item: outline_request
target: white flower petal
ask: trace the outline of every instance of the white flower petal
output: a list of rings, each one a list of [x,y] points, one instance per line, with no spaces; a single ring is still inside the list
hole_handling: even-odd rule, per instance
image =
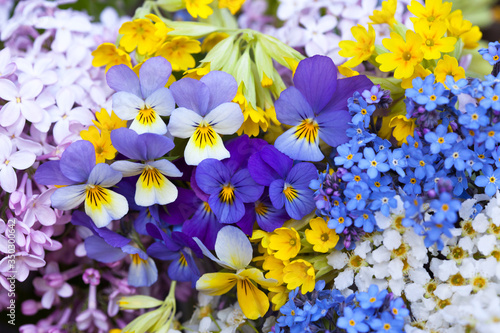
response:
[[[7,101],[15,101],[16,97],[18,97],[19,93],[17,88],[15,84],[11,81],[6,79],[0,79],[0,98]]]
[[[205,117],[205,121],[210,124],[217,133],[225,135],[229,135],[235,133],[241,126],[243,124],[244,118],[242,111],[238,104],[230,102],[224,103],[218,106],[209,112]]]
[[[36,155],[30,152],[26,151],[18,151],[11,155],[9,158],[10,163],[9,164],[13,167],[18,170],[24,170],[32,166],[35,161],[36,157]]]
[[[218,134],[215,134],[215,141],[212,146],[206,145],[202,148],[197,145],[194,136],[191,137],[186,146],[184,154],[185,160],[188,165],[198,165],[203,160],[208,158],[212,158],[220,160],[230,157],[230,153],[225,147],[221,138]]]
[[[97,227],[104,227],[108,225],[112,220],[117,220],[122,218],[128,211],[128,203],[125,197],[113,191],[107,189],[103,189],[106,194],[106,201],[100,201],[98,204],[94,205],[90,203],[90,200],[85,200],[85,211],[87,215],[89,215]]]
[[[0,184],[1,186],[6,192],[11,193],[15,191],[17,187],[17,178],[16,174],[14,170],[11,166],[4,166],[0,171]]]
[[[59,188],[52,194],[51,198],[52,206],[57,209],[64,210],[70,210],[75,208],[79,206],[85,199],[85,189],[86,185],[71,185],[65,187]]]
[[[156,204],[164,205],[172,202],[176,200],[178,195],[178,190],[165,176],[155,169],[150,169],[148,170],[144,170],[143,173],[136,183],[135,201],[137,205],[147,207]],[[147,176],[147,174],[154,174],[154,176]]]
[[[128,161],[117,161],[110,165],[115,170],[121,172],[124,177],[129,177],[137,175],[141,173],[145,166],[145,164]]]
[[[245,268],[251,261],[253,256],[253,252],[251,244],[246,235],[238,228],[231,226],[224,227],[218,232],[215,245],[215,251],[219,259],[224,262],[229,266],[237,270]]]
[[[191,110],[182,107],[174,110],[171,115],[168,126],[168,130],[173,137],[184,138],[190,138],[195,131],[197,126],[203,121],[203,117]]]
[[[118,117],[123,120],[130,120],[135,118],[140,110],[144,108],[145,105],[143,100],[137,96],[128,92],[123,91],[115,93],[112,97],[112,104],[113,110]]]

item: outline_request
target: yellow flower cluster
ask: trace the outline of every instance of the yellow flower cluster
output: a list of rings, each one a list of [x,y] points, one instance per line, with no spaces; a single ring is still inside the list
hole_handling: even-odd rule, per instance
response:
[[[130,67],[132,66],[129,54],[136,51],[136,58],[140,64],[149,58],[156,56],[161,56],[167,59],[171,63],[173,71],[185,71],[189,68],[195,67],[195,58],[191,55],[201,52],[201,45],[199,41],[185,36],[170,36],[167,34],[173,30],[166,25],[161,18],[153,14],[149,14],[142,18],[123,23],[119,31],[121,36],[118,47],[110,43],[104,43],[91,53],[94,57],[92,65],[97,67],[106,66],[106,71],[112,66],[120,64],[124,64]]]
[[[334,230],[329,229],[325,220],[317,217],[310,220],[307,229],[303,231],[298,231],[293,227],[285,227],[279,228],[270,233],[260,230],[254,231],[251,240],[259,242],[259,252],[263,255],[254,259],[254,261],[262,261],[262,268],[266,272],[265,277],[277,280],[279,285],[269,288],[269,299],[273,305],[274,310],[279,309],[288,300],[288,293],[298,287],[303,294],[314,290],[316,278],[324,273],[322,268],[326,267],[326,255],[317,257],[317,253],[329,253],[337,244],[339,237]],[[316,254],[314,258],[310,254]]]
[[[86,130],[80,132],[81,139],[91,142],[94,146],[96,157],[96,163],[103,163],[107,160],[113,160],[117,152],[117,150],[113,147],[110,136],[111,131],[118,128],[125,127],[127,122],[119,118],[112,110],[110,115],[107,110],[103,108],[101,111],[95,114],[96,118],[93,122],[96,126],[91,126]]]
[[[349,68],[355,67],[364,61],[370,61],[384,72],[394,72],[395,79],[402,79],[402,88],[409,88],[414,77],[424,77],[433,72],[439,82],[444,82],[446,75],[452,75],[456,80],[465,77],[465,71],[458,64],[457,60],[464,49],[473,49],[477,47],[482,35],[478,27],[472,25],[470,21],[464,20],[460,10],[451,12],[452,2],[442,2],[442,0],[426,0],[424,5],[414,0],[408,6],[408,10],[415,15],[411,20],[415,29],[409,30],[399,22],[395,21],[394,16],[397,6],[397,0],[390,0],[382,2],[382,10],[375,10],[370,18],[372,22],[367,29],[361,26],[356,26],[351,29],[355,41],[343,41],[339,44],[342,50],[338,53],[342,56],[351,58],[343,65]],[[390,37],[382,40],[383,47],[374,46],[375,33],[371,24],[388,24],[391,30]]]

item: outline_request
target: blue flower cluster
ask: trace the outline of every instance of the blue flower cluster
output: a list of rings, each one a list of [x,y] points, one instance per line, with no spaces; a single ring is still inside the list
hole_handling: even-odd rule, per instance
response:
[[[389,332],[393,333],[402,332],[405,321],[409,314],[409,310],[405,307],[403,299],[394,296],[386,290],[379,291],[378,285],[371,285],[367,292],[357,292],[345,297],[337,290],[324,290],[325,282],[321,280],[316,283],[315,290],[305,295],[301,294],[298,289],[290,293],[288,302],[280,308],[281,315],[278,319],[275,328],[275,333],[286,332],[294,333],[303,332],[336,332],[344,328],[348,333],[367,332]]]
[[[329,227],[341,235],[346,248],[351,249],[361,233],[373,231],[377,228],[373,214],[378,211],[387,216],[398,205],[397,194],[401,199],[405,207],[404,227],[413,227],[418,234],[425,236],[426,247],[437,243],[438,248],[442,247],[441,235],[451,236],[450,230],[456,224],[461,201],[481,192],[493,197],[500,185],[500,83],[500,76],[488,75],[484,81],[463,79],[456,81],[449,75],[444,84],[435,81],[435,76],[431,74],[424,79],[418,78],[413,79],[413,88],[406,90],[405,101],[407,108],[406,121],[411,131],[399,148],[397,140],[392,136],[385,140],[375,134],[380,130],[381,115],[387,114],[387,104],[384,93],[377,104],[368,97],[379,94],[376,86],[361,93],[356,92],[348,102],[348,108],[353,118],[347,133],[351,140],[333,150],[331,157],[337,169],[322,173],[310,185],[315,191],[317,214],[327,218]]]

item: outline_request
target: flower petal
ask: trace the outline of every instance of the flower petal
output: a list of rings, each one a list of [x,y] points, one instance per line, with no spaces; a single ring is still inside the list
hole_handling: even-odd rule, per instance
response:
[[[225,147],[223,142],[221,138],[218,134],[215,134],[215,141],[213,141],[211,146],[206,144],[203,148],[198,146],[194,136],[191,137],[186,146],[184,154],[186,164],[191,165],[197,165],[206,159],[210,158],[220,160],[230,157],[229,151]]]
[[[316,118],[319,125],[319,135],[322,140],[332,147],[336,147],[340,145],[349,141],[346,131],[350,126],[351,117],[348,111],[340,110],[332,112],[324,111]]]
[[[203,119],[203,117],[191,110],[182,107],[174,110],[172,113],[169,121],[168,130],[173,137],[184,138],[188,138],[192,136],[196,129]]]
[[[86,185],[72,185],[64,187],[58,189],[53,193],[51,197],[52,207],[62,210],[70,210],[75,208],[79,206],[85,199],[85,189]]]
[[[96,161],[94,146],[89,141],[81,140],[72,143],[64,152],[61,157],[60,164],[60,169],[64,176],[76,182],[86,182],[91,172],[95,165]]]
[[[314,142],[309,143],[307,137],[299,138],[295,135],[298,130],[298,126],[294,126],[278,137],[275,142],[275,147],[280,151],[288,156],[294,160],[311,161],[315,162],[320,161],[324,158],[323,154],[319,148],[319,136],[317,135]]]
[[[145,168],[143,171],[136,184],[135,203],[140,206],[147,207],[156,204],[164,205],[175,201],[178,195],[178,190],[157,168]]]
[[[208,88],[210,92],[210,98],[208,106],[208,110],[211,110],[224,103],[232,101],[235,96],[237,92],[238,86],[234,78],[230,74],[220,71],[211,71],[200,79],[201,82],[205,83]]]
[[[240,128],[244,121],[244,117],[238,104],[230,102],[221,104],[214,109],[209,112],[205,117],[205,121],[209,123],[217,133],[225,135],[229,135],[234,133]]]
[[[269,300],[265,293],[256,286],[248,279],[237,280],[237,294],[238,302],[244,315],[249,319],[254,320],[264,316],[267,312],[269,308]]]
[[[277,119],[282,123],[290,125],[295,125],[300,123],[303,119],[314,118],[314,112],[308,102],[302,94],[297,88],[293,87],[289,87],[281,93],[280,97],[276,100],[275,104],[275,108]]]
[[[134,94],[125,91],[121,91],[116,93],[112,97],[112,106],[113,110],[118,117],[123,120],[129,120],[134,119],[138,115],[139,111],[144,108],[145,104],[141,98]],[[117,66],[113,66],[113,68]]]
[[[124,128],[120,128],[112,131],[110,135],[112,143],[116,150],[120,153],[124,155],[129,158],[139,160],[147,160],[146,147],[137,143],[139,135],[134,131],[130,129]]]
[[[137,96],[141,96],[141,91],[138,76],[127,66],[123,64],[113,66],[107,71],[106,75],[106,79],[109,87],[118,92],[123,91]],[[114,109],[114,110],[116,114],[116,110]]]
[[[170,87],[170,91],[171,91],[178,106],[191,110],[203,116],[207,113],[210,97],[210,90],[204,83],[194,79],[190,78],[185,78],[173,83]]]
[[[236,285],[237,279],[236,274],[232,273],[209,273],[202,275],[196,283],[196,289],[204,293],[212,296],[224,294],[228,292]]]
[[[163,87],[158,89],[153,93],[146,98],[145,104],[151,107],[157,113],[162,116],[169,116],[175,108],[175,102],[173,97],[171,93],[168,89]]]
[[[237,270],[245,268],[251,261],[253,256],[253,252],[251,244],[246,235],[238,228],[231,226],[225,226],[218,233],[215,246],[215,251],[219,259],[224,262],[229,266]]]
[[[143,63],[139,71],[139,78],[142,95],[145,98],[149,97],[152,93],[161,88],[165,87],[168,80],[172,71],[172,68],[170,64],[164,57],[158,56],[159,57],[154,57],[147,60]]]
[[[98,163],[92,170],[89,176],[87,183],[94,185],[99,185],[103,187],[110,187],[118,183],[122,178],[122,174],[118,171],[117,171],[112,168],[107,164],[103,163]]]
[[[181,177],[183,174],[173,163],[167,160],[162,159],[160,160],[151,162],[148,164],[156,168],[162,173],[167,176],[172,177]]]
[[[115,248],[108,244],[101,238],[97,236],[90,236],[85,239],[85,247],[88,257],[97,261],[105,263],[111,263],[122,259],[127,255],[119,248]]]
[[[167,127],[163,120],[159,116],[155,111],[151,111],[153,112],[152,122],[140,120],[142,119],[139,113],[131,124],[129,128],[135,131],[139,134],[148,133],[152,133],[162,135],[167,133]]]
[[[128,211],[128,204],[125,197],[113,191],[101,187],[100,197],[94,196],[93,199],[89,193],[90,189],[87,189],[87,196],[85,200],[85,212],[93,221],[97,227],[105,227],[113,220],[117,220],[123,217]]]
[[[129,177],[141,174],[145,166],[145,164],[128,161],[116,161],[110,166],[115,170],[121,172],[124,177]]]

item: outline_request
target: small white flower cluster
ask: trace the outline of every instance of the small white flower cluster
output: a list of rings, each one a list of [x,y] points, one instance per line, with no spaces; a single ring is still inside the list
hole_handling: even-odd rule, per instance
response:
[[[203,293],[199,293],[197,306],[190,320],[182,325],[190,332],[207,333],[213,332],[228,333],[234,333],[238,330],[239,332],[248,333],[254,332],[254,329],[250,326],[252,322],[246,318],[237,302],[232,305],[225,305],[223,310],[219,305],[220,298],[219,296],[210,296]],[[264,332],[269,332],[274,325],[274,322],[268,318],[269,322],[267,326],[269,330]]]
[[[461,228],[451,229],[453,237],[444,239],[445,245],[443,251],[438,251],[435,245],[427,249],[421,236],[417,235],[412,229],[403,227],[401,223],[404,216],[403,203],[398,199],[398,206],[391,211],[390,217],[377,216],[377,225],[383,230],[358,241],[354,250],[346,252],[335,251],[328,256],[328,263],[339,272],[334,281],[335,287],[346,295],[352,292],[353,283],[358,290],[366,291],[370,284],[376,284],[381,288],[386,288],[396,296],[403,296],[406,300],[411,313],[412,322],[404,329],[409,332],[431,331],[448,332],[463,332],[469,327],[481,332],[498,332],[500,328],[500,216],[500,193],[494,197],[480,196],[464,201],[460,210]]]

